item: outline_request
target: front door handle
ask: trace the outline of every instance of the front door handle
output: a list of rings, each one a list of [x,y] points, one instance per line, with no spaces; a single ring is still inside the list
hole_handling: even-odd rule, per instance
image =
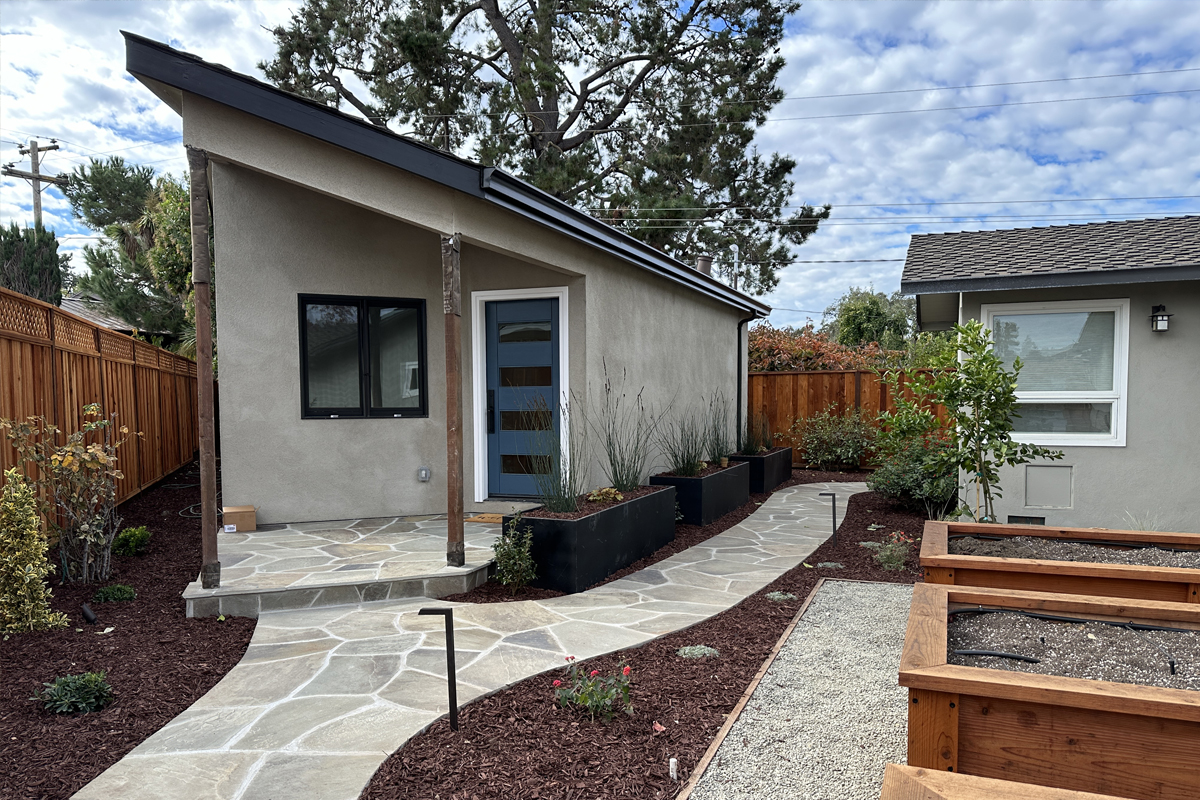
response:
[[[487,434],[496,434],[495,407],[495,390],[487,389]]]

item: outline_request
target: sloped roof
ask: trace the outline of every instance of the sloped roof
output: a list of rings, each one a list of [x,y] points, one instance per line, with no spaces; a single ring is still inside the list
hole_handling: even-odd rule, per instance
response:
[[[119,318],[106,313],[99,305],[99,298],[77,292],[63,296],[60,307],[65,311],[99,326],[118,332],[128,333],[134,330],[134,326]]]
[[[200,96],[314,138],[404,170],[489,202],[604,252],[758,317],[769,314],[770,306],[741,293],[502,170],[474,163],[379,127],[361,119],[155,41],[124,31],[128,73]]]
[[[912,235],[901,280],[902,292],[935,294],[949,292],[1200,279],[1200,215],[1033,228]]]

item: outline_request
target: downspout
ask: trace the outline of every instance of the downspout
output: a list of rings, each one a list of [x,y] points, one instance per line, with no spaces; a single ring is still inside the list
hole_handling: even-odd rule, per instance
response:
[[[749,322],[757,317],[752,316],[739,321],[736,331],[737,370],[736,375],[736,436],[737,450],[741,451],[743,444],[743,436],[744,430],[742,408],[742,386],[743,364],[741,341],[743,328]]]

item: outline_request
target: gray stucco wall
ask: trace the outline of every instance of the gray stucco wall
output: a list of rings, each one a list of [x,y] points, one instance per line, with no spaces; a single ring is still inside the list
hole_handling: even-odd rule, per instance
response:
[[[444,342],[438,233],[221,159],[222,137],[206,138],[190,128],[214,155],[213,182],[216,247],[223,505],[256,505],[262,523],[445,512],[445,429]],[[734,400],[738,311],[555,234],[494,215],[484,220],[455,213],[445,224],[473,230],[462,250],[465,488],[468,509],[475,506],[471,368],[473,354],[471,292],[501,289],[566,286],[568,290],[569,385],[573,393],[591,402],[602,389],[605,365],[631,395],[645,386],[644,398],[653,408],[684,407],[717,390]],[[427,305],[429,417],[420,419],[301,419],[297,294],[303,293],[424,298]],[[398,178],[389,199],[396,214],[411,206],[416,217],[428,213],[422,181]],[[433,468],[433,481],[418,483],[415,471],[421,464]],[[603,476],[593,468],[590,483],[598,486]]]
[[[1195,508],[1200,496],[1200,282],[1177,282],[963,294],[963,316],[968,319],[980,319],[981,304],[1042,301],[1127,298],[1130,302],[1130,317],[1127,434],[1125,446],[1062,447],[1064,460],[1037,462],[1041,465],[1070,466],[1073,486],[1071,508],[1027,508],[1025,465],[1003,470],[1001,480],[1004,496],[995,506],[1000,522],[1012,515],[1044,517],[1049,525],[1120,528],[1131,527],[1130,516],[1153,521],[1159,530],[1200,532],[1200,516]],[[1153,305],[1166,305],[1173,315],[1168,333],[1151,332],[1148,317]],[[1038,489],[1036,470],[1030,478],[1032,489]]]

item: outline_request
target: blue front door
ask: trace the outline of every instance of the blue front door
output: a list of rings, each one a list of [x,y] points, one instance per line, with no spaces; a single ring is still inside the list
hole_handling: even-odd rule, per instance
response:
[[[558,299],[486,302],[487,411],[489,496],[531,496],[537,494],[536,473],[547,470],[547,458],[538,458],[539,450],[557,452],[559,369]]]

